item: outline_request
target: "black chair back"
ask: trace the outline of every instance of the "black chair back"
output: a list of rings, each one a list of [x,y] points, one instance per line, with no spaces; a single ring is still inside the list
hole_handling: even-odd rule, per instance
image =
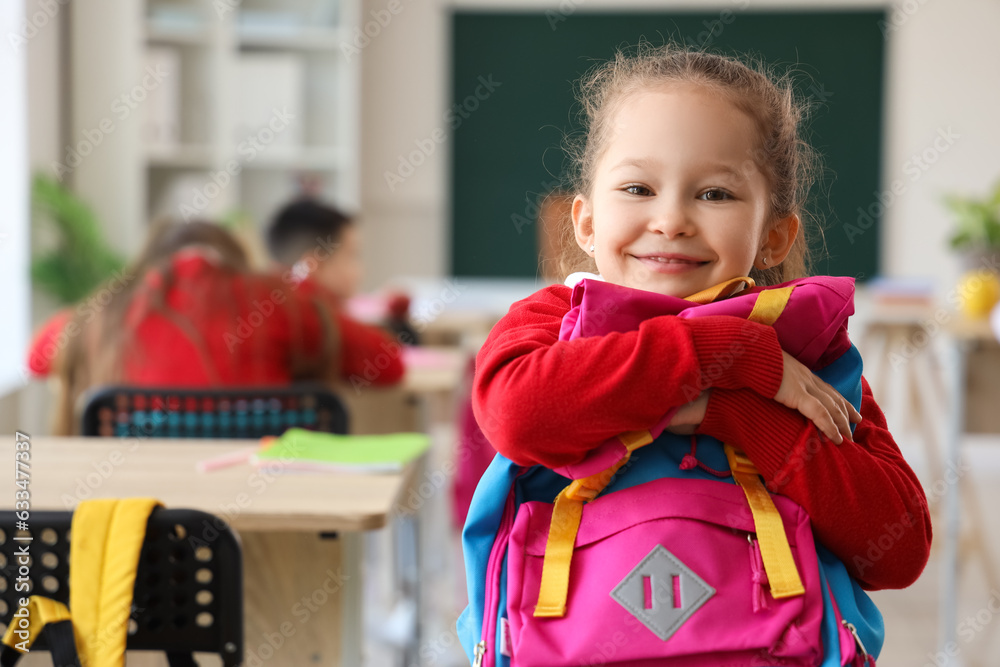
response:
[[[331,433],[346,434],[349,426],[347,411],[341,399],[324,386],[308,384],[283,387],[248,388],[156,388],[132,386],[117,386],[100,388],[86,394],[81,427],[81,435],[130,437],[254,439],[269,435],[278,436],[291,427]]]
[[[243,574],[241,549],[236,536],[219,517],[196,510],[158,508],[150,515],[135,582],[132,613],[128,627],[127,650],[166,651],[172,666],[193,664],[190,657],[193,652],[210,652],[220,655],[225,667],[234,667],[243,661]],[[11,622],[19,598],[32,594],[44,595],[68,605],[69,599],[70,535],[73,512],[35,511],[31,513],[30,531],[18,530],[15,511],[0,511],[0,560],[2,564],[0,603],[0,620],[5,626]],[[29,593],[15,589],[19,569],[15,555],[16,548],[30,543]],[[43,631],[30,650],[48,650]],[[30,542],[17,538],[32,537]]]

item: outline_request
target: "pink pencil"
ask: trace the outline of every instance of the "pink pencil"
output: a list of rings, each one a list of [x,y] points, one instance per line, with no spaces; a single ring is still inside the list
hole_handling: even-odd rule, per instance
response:
[[[262,438],[262,440],[259,444],[223,454],[215,457],[200,461],[196,463],[196,470],[201,473],[211,472],[224,468],[248,462],[253,455],[261,449],[271,444],[274,439],[273,437]]]

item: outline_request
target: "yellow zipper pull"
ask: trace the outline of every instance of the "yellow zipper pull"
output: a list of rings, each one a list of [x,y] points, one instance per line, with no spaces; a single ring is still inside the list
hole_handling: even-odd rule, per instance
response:
[[[473,667],[481,667],[486,651],[486,642],[483,640],[478,643],[475,647],[474,652],[474,658]]]

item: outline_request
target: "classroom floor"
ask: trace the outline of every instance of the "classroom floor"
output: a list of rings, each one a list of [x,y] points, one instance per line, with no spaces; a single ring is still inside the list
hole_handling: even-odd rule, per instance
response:
[[[419,665],[441,667],[467,665],[455,634],[455,620],[464,603],[464,581],[459,546],[453,537],[449,549],[444,549],[448,527],[441,519],[447,517],[447,497],[433,499],[435,509],[428,515],[433,518],[424,528],[424,538],[429,541],[435,554],[425,566],[423,581],[426,603],[421,615],[423,623],[423,641],[417,651]],[[905,591],[879,591],[872,596],[884,615],[886,627],[886,641],[879,662],[879,667],[919,667],[945,664],[937,657],[940,546],[943,527],[936,522],[935,546],[928,566],[916,584]],[[962,574],[958,613],[959,628],[970,628],[958,635],[958,653],[964,667],[995,667],[1000,661],[1000,621],[990,610],[991,597],[994,610],[1000,607],[1000,590],[991,590],[978,555],[966,559]],[[989,523],[985,537],[993,555],[993,567],[1000,573],[1000,525],[994,508],[1000,507],[1000,437],[968,436],[963,451],[972,472],[966,473],[974,482],[981,507]],[[926,486],[931,485],[926,472],[924,447],[918,438],[902,429],[893,430],[904,454]],[[369,642],[366,664],[379,667],[402,666],[398,651],[376,637]],[[440,446],[454,435],[449,427],[442,425],[435,430],[434,437]],[[978,616],[980,630],[975,630],[972,623],[961,624],[965,618]],[[448,451],[446,446],[435,447],[436,452]],[[431,460],[430,466],[440,465],[440,460]]]

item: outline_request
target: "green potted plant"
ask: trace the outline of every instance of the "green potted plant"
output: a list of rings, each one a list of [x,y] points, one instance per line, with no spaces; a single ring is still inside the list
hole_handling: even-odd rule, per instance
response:
[[[968,269],[983,268],[984,264],[997,271],[997,255],[1000,251],[1000,180],[984,199],[954,195],[945,196],[945,204],[956,217],[956,229],[950,239],[951,247],[962,253],[970,264]]]
[[[81,300],[115,272],[124,268],[124,259],[107,245],[96,217],[90,207],[56,180],[44,175],[35,175],[32,184],[32,215],[33,227],[46,235],[45,249],[31,261],[31,275],[34,286],[51,296],[61,305],[76,303]]]
[[[985,198],[979,198],[951,195],[945,196],[945,204],[956,217],[956,228],[950,240],[951,247],[962,254],[963,266],[966,272],[959,285],[960,305],[967,316],[974,318],[984,318],[1000,298],[1000,180]]]

